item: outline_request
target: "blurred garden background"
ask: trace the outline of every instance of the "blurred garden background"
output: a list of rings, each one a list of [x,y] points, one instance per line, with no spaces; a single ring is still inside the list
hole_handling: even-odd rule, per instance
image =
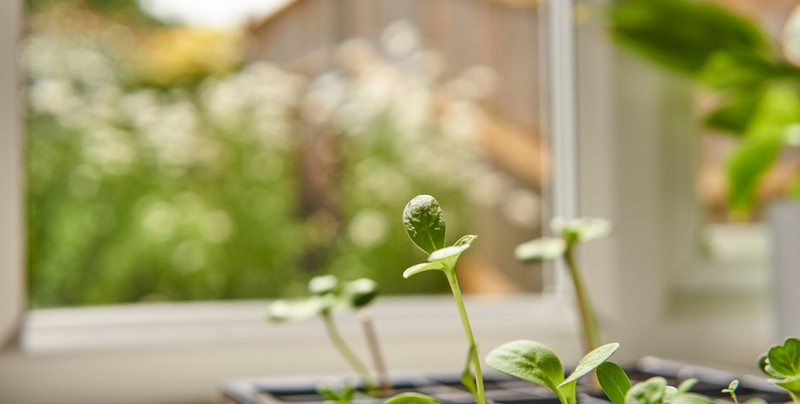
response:
[[[365,276],[376,279],[385,293],[432,293],[447,289],[441,277],[401,278],[402,269],[420,260],[399,221],[404,204],[417,193],[433,193],[446,209],[450,238],[467,232],[482,234],[483,248],[467,266],[468,290],[490,292],[541,290],[541,272],[519,271],[511,257],[514,245],[540,233],[543,160],[538,132],[538,73],[516,63],[486,63],[453,35],[442,53],[427,45],[425,28],[387,12],[365,32],[320,36],[316,21],[292,22],[290,31],[280,32],[293,11],[278,7],[240,27],[199,27],[159,20],[142,10],[137,1],[74,0],[68,1],[29,0],[21,52],[24,75],[28,290],[31,307],[209,299],[261,298],[302,294],[309,277],[332,272],[345,280]],[[515,84],[530,103],[497,96],[497,89]],[[526,82],[499,80],[503,65],[514,66]],[[326,18],[323,2],[305,2],[303,14]],[[502,21],[505,6],[485,4],[497,20]],[[302,31],[313,32],[326,43],[323,49],[315,45]],[[536,64],[536,47],[516,55]],[[523,26],[535,15],[509,11]],[[447,48],[461,52],[462,60],[448,60]],[[511,112],[495,113],[504,103]],[[496,50],[492,60],[504,60]]]

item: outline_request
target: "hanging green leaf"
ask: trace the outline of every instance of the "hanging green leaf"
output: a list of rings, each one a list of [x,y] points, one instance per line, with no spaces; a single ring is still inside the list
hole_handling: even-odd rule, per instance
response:
[[[550,226],[552,231],[557,234],[561,234],[565,239],[584,242],[604,237],[610,234],[612,230],[611,224],[607,219],[586,217],[581,218],[567,219],[556,217],[551,220]]]
[[[615,404],[625,404],[624,400],[626,394],[631,387],[631,383],[627,375],[621,367],[612,362],[604,362],[597,367],[596,372],[598,380],[603,391],[609,399]]]
[[[732,153],[728,161],[727,168],[729,183],[729,204],[731,209],[735,211],[748,211],[754,203],[757,188],[763,175],[775,160],[784,143],[784,131],[787,126],[800,121],[800,97],[796,91],[790,87],[774,85],[770,88],[764,96],[751,125],[741,143]]]
[[[443,213],[436,199],[429,195],[418,195],[408,202],[403,213],[403,224],[409,236],[418,247],[429,254],[445,246],[445,239],[446,227]]]
[[[710,112],[705,118],[705,125],[710,128],[727,132],[731,134],[741,135],[747,130],[760,104],[765,91],[761,86],[755,86],[751,87],[746,87],[734,92],[732,91],[725,94],[724,101],[718,107]]]
[[[610,9],[609,15],[612,35],[616,41],[662,66],[692,75],[698,74],[712,55],[719,52],[760,55],[767,54],[769,48],[763,32],[749,20],[711,3],[686,0],[659,0],[657,1],[635,1],[619,2]],[[676,24],[680,24],[680,29],[676,29]]]

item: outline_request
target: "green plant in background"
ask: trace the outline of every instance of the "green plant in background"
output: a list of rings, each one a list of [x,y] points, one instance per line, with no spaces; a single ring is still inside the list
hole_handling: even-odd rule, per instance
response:
[[[784,341],[783,345],[777,345],[773,346],[763,355],[759,359],[759,367],[763,373],[770,377],[770,382],[786,390],[794,402],[800,403],[800,339],[793,337],[789,337]]]
[[[753,209],[758,185],[765,172],[772,166],[785,146],[798,146],[798,129],[800,125],[800,69],[795,58],[791,59],[769,41],[766,34],[751,20],[710,3],[690,0],[640,0],[620,2],[611,7],[608,14],[612,36],[618,43],[660,66],[687,76],[711,91],[716,99],[716,106],[705,115],[704,122],[707,127],[740,137],[739,143],[729,156],[726,169],[728,178],[728,204],[733,217],[742,217]],[[788,30],[784,45],[794,42],[796,31]],[[800,175],[795,180],[793,195],[800,196]],[[680,27],[675,26],[675,21],[680,21]]]
[[[356,310],[362,313],[366,312],[368,306],[378,294],[377,285],[370,279],[362,278],[340,285],[336,277],[331,274],[312,278],[308,285],[310,296],[305,299],[288,301],[280,300],[273,302],[268,309],[267,320],[271,322],[300,321],[319,315],[324,323],[328,337],[336,349],[359,376],[367,392],[374,394],[377,390],[377,386],[367,367],[349,346],[338,330],[333,317],[333,311]],[[361,318],[381,387],[386,392],[389,388],[385,366],[369,315],[362,315]],[[334,389],[322,386],[323,394],[331,400],[340,402],[353,397],[352,387],[346,387],[336,394]]]
[[[554,352],[542,344],[528,340],[517,340],[502,345],[492,350],[487,356],[486,361],[489,366],[499,371],[524,380],[544,386],[554,392],[562,404],[577,404],[576,385],[579,378],[586,375],[606,361],[619,347],[619,343],[612,343],[601,346],[590,352],[581,359],[572,373],[565,378],[564,371],[560,360]]]
[[[461,253],[468,249],[477,237],[473,235],[467,235],[460,238],[451,246],[445,246],[446,226],[442,210],[437,200],[429,195],[418,195],[408,202],[403,212],[402,221],[408,235],[416,246],[429,255],[427,262],[418,264],[408,268],[403,272],[403,277],[408,278],[427,271],[441,271],[445,276],[449,284],[458,309],[463,328],[468,344],[468,357],[461,379],[462,384],[473,394],[477,404],[486,404],[483,379],[478,351],[457,278],[455,268],[456,263]],[[393,403],[418,403],[433,399],[423,395],[414,394],[397,396],[389,401]]]
[[[450,86],[410,61],[388,62],[381,52],[363,41],[349,41],[336,48],[336,52],[369,57],[341,57],[334,70],[316,77],[303,77],[262,61],[249,62],[235,69],[205,75],[197,72],[191,80],[156,85],[136,69],[142,63],[150,70],[162,65],[145,59],[147,55],[170,55],[166,59],[180,65],[189,60],[210,61],[219,53],[209,45],[179,48],[191,54],[173,55],[174,42],[207,43],[182,36],[187,30],[128,25],[101,15],[90,15],[97,24],[69,26],[89,12],[83,7],[69,15],[69,2],[45,2],[37,8],[21,52],[27,105],[25,138],[28,292],[32,307],[184,300],[288,297],[304,295],[306,282],[315,275],[331,273],[349,279],[368,277],[385,286],[384,293],[435,293],[448,290],[447,280],[393,282],[385,262],[413,265],[415,247],[403,241],[402,223],[391,219],[415,189],[435,189],[440,200],[450,206],[451,229],[468,226],[476,179],[501,176],[481,160],[475,141],[476,96],[461,86]],[[372,67],[345,65],[355,60],[368,60]],[[165,65],[174,75],[179,66]],[[453,79],[471,83],[467,76]]]
[[[697,382],[697,379],[688,379],[682,382],[677,387],[669,386],[663,377],[653,377],[632,386],[628,377],[619,366],[611,362],[606,362],[597,367],[597,376],[603,391],[614,404],[709,404],[714,403],[711,399],[702,395],[688,392]]]
[[[603,219],[593,218],[583,218],[567,220],[559,218],[554,218],[550,225],[552,232],[558,236],[544,237],[529,241],[518,246],[515,250],[515,257],[523,262],[536,262],[547,260],[563,259],[570,274],[573,283],[582,323],[582,332],[584,339],[584,348],[587,353],[596,349],[600,346],[601,342],[600,330],[593,307],[575,256],[577,246],[581,243],[606,236],[611,232],[611,226],[609,222]]]

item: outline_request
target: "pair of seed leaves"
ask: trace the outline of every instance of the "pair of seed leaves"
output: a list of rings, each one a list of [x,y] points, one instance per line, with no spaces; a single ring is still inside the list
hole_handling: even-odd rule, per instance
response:
[[[429,255],[427,262],[421,263],[407,268],[402,275],[405,279],[422,272],[433,270],[452,271],[460,254],[470,247],[478,236],[472,235],[466,235],[462,237],[451,246],[445,247],[446,225],[442,209],[434,197],[427,195],[418,195],[408,202],[403,212],[403,224],[408,235],[416,246]]]
[[[667,381],[662,377],[653,377],[645,381],[636,384],[632,386],[629,378],[622,368],[612,362],[604,362],[598,366],[596,372],[598,380],[604,393],[615,404],[712,404],[712,400],[705,396],[688,392],[697,383],[698,379],[687,379],[676,387],[667,385]]]
[[[604,345],[594,350],[581,359],[573,372],[566,379],[561,362],[555,353],[543,344],[528,340],[515,340],[502,345],[496,348],[489,353],[486,359],[487,364],[496,370],[529,382],[535,383],[548,388],[554,392],[562,404],[576,404],[576,383],[579,378],[589,373],[607,360],[619,347],[619,343],[612,343]],[[391,398],[385,404],[435,404],[440,402],[433,398],[419,393],[406,393]]]
[[[304,299],[291,301],[283,300],[275,301],[268,309],[267,320],[271,322],[300,321],[318,315],[327,315],[334,310],[347,310],[363,308],[370,304],[378,294],[378,286],[373,280],[366,278],[360,278],[346,283],[340,286],[337,278],[333,275],[325,275],[312,278],[308,285],[310,296]]]
[[[759,359],[759,366],[764,373],[771,378],[770,382],[790,392],[795,396],[800,396],[800,339],[794,337],[790,337],[785,340],[783,345],[777,345],[773,346],[763,355]]]
[[[604,237],[611,233],[612,227],[609,221],[599,218],[585,218],[565,219],[557,217],[550,222],[551,231],[558,236],[538,238],[519,245],[514,252],[517,259],[523,262],[535,262],[555,259],[561,257],[571,245]]]

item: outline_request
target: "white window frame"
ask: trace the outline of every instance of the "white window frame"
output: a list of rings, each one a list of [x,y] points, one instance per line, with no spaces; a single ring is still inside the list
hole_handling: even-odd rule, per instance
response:
[[[607,45],[601,27],[585,26],[579,30],[578,67],[579,77],[579,205],[582,215],[608,217],[616,226],[615,237],[585,245],[581,257],[608,339],[622,342],[621,360],[651,354],[710,364],[746,367],[770,343],[768,310],[761,305],[742,314],[725,305],[682,313],[680,276],[698,264],[693,241],[699,219],[691,190],[694,185],[691,160],[676,160],[682,156],[691,156],[694,128],[686,124],[691,102],[681,103],[683,110],[666,109],[669,99],[690,100],[688,84],[660,76]],[[0,401],[19,402],[146,403],[212,400],[217,386],[228,378],[342,373],[344,367],[324,339],[320,326],[314,322],[270,328],[262,324],[264,302],[196,303],[24,311],[24,257],[22,141],[19,119],[17,56],[20,28],[21,0],[0,2],[0,185],[0,308]],[[447,298],[383,298],[374,310],[389,364],[398,370],[457,370],[463,360],[462,336],[451,302]],[[570,362],[577,359],[579,347],[569,295],[512,296],[497,300],[473,298],[467,302],[483,352],[510,339],[533,338],[552,346]],[[347,335],[360,337],[352,317],[347,317],[342,328]]]

